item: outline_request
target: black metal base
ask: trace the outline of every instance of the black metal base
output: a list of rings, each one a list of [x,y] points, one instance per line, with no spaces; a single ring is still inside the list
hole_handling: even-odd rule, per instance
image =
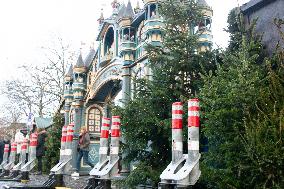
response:
[[[22,175],[20,171],[18,170],[14,171],[12,171],[10,175],[9,174],[6,178],[4,177],[5,178],[0,178],[0,181],[5,181],[6,183],[6,181],[10,182],[8,181],[17,182],[21,182],[22,179]]]
[[[94,177],[90,177],[88,180],[88,182],[86,186],[85,185],[84,189],[111,189],[111,180],[104,180],[98,179]]]
[[[180,186],[176,184],[170,183],[159,183],[159,187],[157,188],[162,189],[190,189],[193,187],[191,186]]]
[[[10,172],[9,170],[5,170],[1,172],[0,177],[1,178],[9,176]]]
[[[35,185],[31,186],[27,185],[17,186],[13,186],[9,187],[11,186],[6,187],[6,189],[20,189],[18,188],[25,189],[52,189],[56,187],[63,187],[65,186],[63,177],[62,173],[61,175],[50,174],[48,180],[42,185]]]

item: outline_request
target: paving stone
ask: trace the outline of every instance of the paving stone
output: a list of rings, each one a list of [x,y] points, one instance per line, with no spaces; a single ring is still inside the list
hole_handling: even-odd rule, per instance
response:
[[[10,186],[29,186],[42,185],[47,179],[48,181],[48,175],[30,175],[30,181],[27,183],[26,184],[18,182],[10,181],[1,181],[0,179],[0,189],[3,189],[3,186],[7,185]],[[66,185],[67,188],[78,189],[82,189],[87,183],[89,176],[81,176],[77,178],[73,178],[69,176],[64,176],[64,181]]]

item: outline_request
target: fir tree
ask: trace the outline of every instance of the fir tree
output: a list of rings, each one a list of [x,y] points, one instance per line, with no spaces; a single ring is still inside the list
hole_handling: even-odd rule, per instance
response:
[[[49,129],[48,130],[48,137],[45,145],[46,147],[45,155],[43,159],[43,171],[47,173],[49,173],[49,170],[59,162],[60,149],[61,145],[61,139],[62,127],[64,124],[64,120],[62,115],[58,114],[57,113],[53,119],[53,124],[51,128]]]
[[[261,45],[257,38],[253,38],[252,32],[251,35],[243,35],[251,38],[242,37],[241,46],[237,49],[233,50],[229,49],[224,55],[223,64],[219,66],[214,75],[211,73],[203,76],[204,84],[200,94],[205,112],[204,117],[204,132],[209,141],[209,152],[203,156],[202,168],[203,172],[202,180],[207,183],[207,188],[283,188],[283,172],[281,167],[283,167],[283,144],[282,139],[284,135],[282,131],[283,123],[283,52],[277,52],[272,59],[268,57],[264,59],[259,55],[263,55]]]
[[[157,185],[160,180],[159,176],[171,160],[171,107],[172,103],[178,101],[185,102],[196,94],[201,83],[200,74],[202,71],[215,68],[214,63],[216,57],[211,52],[203,53],[197,53],[198,45],[198,34],[193,31],[198,24],[202,17],[201,11],[194,1],[183,1],[169,0],[167,1],[161,1],[159,7],[159,13],[162,17],[165,25],[162,46],[152,46],[150,43],[146,48],[148,55],[150,66],[153,71],[152,80],[144,79],[137,79],[135,82],[136,87],[135,96],[123,109],[118,108],[116,114],[122,115],[122,128],[123,136],[127,142],[123,149],[127,150],[128,154],[126,158],[129,162],[134,162],[137,168],[124,180],[123,185],[129,188],[146,183],[153,185]],[[184,125],[186,125],[186,116],[185,114]],[[184,137],[185,142],[187,137]]]

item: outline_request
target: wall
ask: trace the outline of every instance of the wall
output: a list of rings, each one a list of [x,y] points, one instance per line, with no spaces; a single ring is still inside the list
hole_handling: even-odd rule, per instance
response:
[[[246,13],[244,13],[245,25],[247,29],[250,23],[251,24],[253,20],[254,19],[258,18],[258,21],[256,26],[256,30],[259,34],[263,34],[263,42],[266,46],[270,54],[274,51],[278,41],[280,40],[280,36],[278,32],[276,27],[273,22],[274,18],[280,18],[284,19],[284,1],[282,0],[276,0],[272,2],[257,10],[252,10]],[[284,47],[284,43],[282,41],[282,47]]]

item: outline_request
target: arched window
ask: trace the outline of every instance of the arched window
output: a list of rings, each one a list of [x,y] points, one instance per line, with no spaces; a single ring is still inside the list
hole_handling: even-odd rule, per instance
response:
[[[104,55],[111,54],[112,54],[114,49],[113,50],[114,46],[114,31],[112,27],[110,27],[107,32],[105,37],[104,44]]]
[[[102,112],[96,107],[93,107],[89,109],[88,114],[88,129],[90,133],[100,133],[101,123],[102,116]]]

